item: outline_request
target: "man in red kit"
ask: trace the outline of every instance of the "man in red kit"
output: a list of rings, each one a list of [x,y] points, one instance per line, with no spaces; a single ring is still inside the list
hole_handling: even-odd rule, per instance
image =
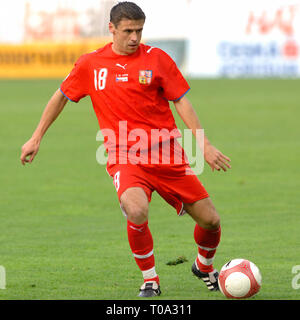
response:
[[[220,240],[221,229],[219,216],[207,192],[186,161],[186,157],[177,139],[180,135],[169,106],[169,101],[173,101],[176,111],[196,137],[196,131],[201,128],[199,120],[191,104],[185,95],[191,89],[172,59],[161,49],[140,44],[145,18],[144,12],[135,4],[127,1],[116,4],[111,10],[109,28],[114,41],[91,53],[81,56],[70,73],[49,101],[39,123],[30,140],[22,146],[21,163],[32,162],[39,149],[40,142],[46,131],[63,109],[68,100],[76,102],[89,94],[102,132],[105,138],[105,146],[108,151],[107,171],[113,179],[118,196],[121,208],[127,219],[127,232],[130,247],[136,262],[142,273],[144,281],[139,292],[139,297],[151,297],[161,294],[159,277],[156,272],[152,237],[148,224],[148,210],[152,192],[157,191],[161,197],[176,209],[178,215],[189,214],[195,222],[194,238],[199,250],[191,270],[198,278],[203,280],[209,290],[218,290],[218,273],[213,266],[213,259]],[[204,135],[204,158],[213,170],[228,170],[230,159],[212,145]],[[162,158],[166,152],[165,145],[171,150],[168,163],[162,162]],[[136,138],[140,138],[139,150],[135,150]],[[153,132],[159,132],[159,138],[153,140]],[[159,151],[156,158],[151,156],[154,149]]]

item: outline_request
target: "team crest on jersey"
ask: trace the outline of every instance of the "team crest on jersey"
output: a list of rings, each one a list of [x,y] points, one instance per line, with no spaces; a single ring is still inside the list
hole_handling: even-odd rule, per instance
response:
[[[151,84],[152,78],[152,70],[140,70],[139,73],[139,83],[142,84],[148,85]]]

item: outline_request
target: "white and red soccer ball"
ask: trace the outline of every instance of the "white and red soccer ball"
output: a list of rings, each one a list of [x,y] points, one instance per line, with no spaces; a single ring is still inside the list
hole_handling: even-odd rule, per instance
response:
[[[221,269],[219,274],[218,281],[219,287],[221,292],[228,298],[233,298],[237,299],[248,298],[256,294],[260,289],[262,281],[262,277],[260,272],[258,268],[255,264],[248,260],[244,259],[234,259],[225,264]]]

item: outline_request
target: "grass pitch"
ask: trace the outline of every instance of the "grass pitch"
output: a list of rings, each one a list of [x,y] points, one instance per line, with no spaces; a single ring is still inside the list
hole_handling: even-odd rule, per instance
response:
[[[88,97],[77,104],[69,102],[61,115],[49,130],[43,140],[38,155],[33,163],[24,167],[19,162],[21,145],[30,137],[38,122],[44,107],[53,92],[59,87],[61,80],[2,81],[0,83],[0,137],[1,152],[0,163],[0,210],[1,214],[0,233],[0,264],[6,269],[6,290],[0,290],[0,299],[122,299],[135,300],[142,281],[141,274],[136,266],[127,241],[126,222],[120,210],[113,184],[104,167],[96,163],[96,151],[100,144],[95,139],[99,127]],[[299,160],[300,156],[300,80],[189,80],[192,89],[188,94],[211,142],[232,159],[232,168],[228,173],[212,172],[207,165],[200,178],[211,196],[221,216],[222,228],[222,238],[215,260],[215,267],[220,269],[228,260],[241,257],[253,261],[261,269],[263,280],[261,291],[253,299],[299,299],[300,291],[292,288],[292,267],[300,264],[299,234],[300,184]],[[161,279],[162,296],[156,299],[225,299],[221,293],[209,293],[202,283],[193,276],[190,270],[197,251],[193,238],[194,223],[188,216],[176,217],[176,211],[154,193],[150,208],[149,224],[154,238],[154,247],[157,269]],[[166,264],[183,256],[189,261],[176,265]],[[184,129],[182,121],[176,117],[179,128]]]

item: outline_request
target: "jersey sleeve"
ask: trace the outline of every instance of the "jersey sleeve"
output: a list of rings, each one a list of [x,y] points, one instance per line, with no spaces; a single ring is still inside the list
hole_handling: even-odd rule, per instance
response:
[[[88,81],[87,76],[88,72],[87,71],[85,55],[82,55],[76,62],[73,68],[67,77],[63,81],[60,87],[60,89],[64,96],[73,102],[77,102],[88,94],[88,90],[87,85]]]
[[[160,85],[163,91],[163,97],[168,100],[174,101],[178,100],[186,94],[190,89],[189,85],[178,68],[176,64],[173,60],[168,54],[161,50],[160,49],[159,62],[159,70]]]

